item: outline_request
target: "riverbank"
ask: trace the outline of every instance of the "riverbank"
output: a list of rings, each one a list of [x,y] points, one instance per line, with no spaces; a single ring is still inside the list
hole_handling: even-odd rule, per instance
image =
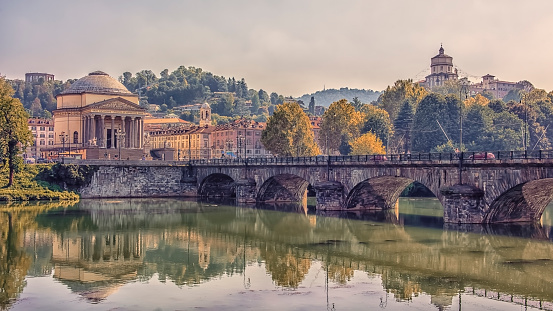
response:
[[[66,200],[78,200],[79,196],[77,193],[64,190],[59,186],[40,179],[41,172],[51,169],[52,164],[24,164],[20,172],[14,173],[14,183],[10,188],[6,188],[9,176],[7,167],[0,169],[0,202],[25,201],[43,201]]]

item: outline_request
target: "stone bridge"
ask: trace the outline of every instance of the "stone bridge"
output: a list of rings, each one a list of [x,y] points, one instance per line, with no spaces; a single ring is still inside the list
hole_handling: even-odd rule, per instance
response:
[[[94,165],[98,167],[88,185],[79,190],[83,198],[196,196],[201,197],[235,197],[238,202],[248,203],[305,201],[309,187],[316,193],[318,210],[368,210],[393,208],[403,190],[414,181],[419,182],[435,194],[444,207],[444,221],[450,223],[532,222],[538,220],[553,196],[553,158],[543,157],[541,151],[539,157],[509,157],[477,160],[464,158],[461,167],[457,158],[433,154],[415,157],[380,160],[372,156],[286,158],[231,160],[207,160],[190,162],[74,160],[68,163]]]

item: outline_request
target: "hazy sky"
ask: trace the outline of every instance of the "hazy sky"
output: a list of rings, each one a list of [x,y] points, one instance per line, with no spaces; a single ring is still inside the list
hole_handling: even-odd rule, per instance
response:
[[[246,79],[249,87],[286,95],[299,96],[326,88],[348,87],[381,90],[398,79],[423,79],[429,71],[430,58],[437,54],[441,43],[460,71],[476,78],[488,73],[507,81],[529,80],[537,87],[553,91],[553,0],[467,0],[463,1],[425,0],[340,1],[306,0],[235,1],[139,0],[0,0],[0,74],[12,79],[23,78],[26,72],[52,72],[59,79],[79,78],[95,70],[102,70],[115,77],[126,71],[135,72],[149,68],[157,74],[166,68],[171,72],[181,65],[200,67],[217,75]]]

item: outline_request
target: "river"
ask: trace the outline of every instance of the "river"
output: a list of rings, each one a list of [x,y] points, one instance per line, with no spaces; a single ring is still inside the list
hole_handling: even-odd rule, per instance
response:
[[[49,204],[1,206],[2,245],[0,263],[0,309],[19,310],[245,310],[443,310],[553,310],[553,206],[549,206],[538,224],[489,226],[443,224],[442,207],[437,199],[411,199],[401,198],[395,210],[376,213],[322,213],[300,205],[267,205],[259,207],[239,207],[222,203],[189,201],[177,199],[145,199],[83,200],[73,205]]]

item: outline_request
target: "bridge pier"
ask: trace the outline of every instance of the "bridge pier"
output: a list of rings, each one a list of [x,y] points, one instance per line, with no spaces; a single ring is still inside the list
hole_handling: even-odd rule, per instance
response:
[[[255,180],[251,179],[240,179],[235,181],[235,190],[237,202],[242,203],[256,203],[256,196],[257,192]]]
[[[474,223],[485,223],[485,210],[484,193],[481,189],[468,185],[455,185],[448,188],[441,190],[441,192],[444,197],[444,222],[447,223],[467,224]]]
[[[323,182],[318,182],[313,185],[314,190],[315,189],[316,193],[317,207],[316,205],[317,210],[333,210],[342,209],[344,204],[343,186],[340,182],[332,181],[325,181]]]
[[[182,177],[180,182],[182,187],[182,196],[187,197],[197,197],[198,195],[197,178],[194,176],[189,176],[185,177]]]

